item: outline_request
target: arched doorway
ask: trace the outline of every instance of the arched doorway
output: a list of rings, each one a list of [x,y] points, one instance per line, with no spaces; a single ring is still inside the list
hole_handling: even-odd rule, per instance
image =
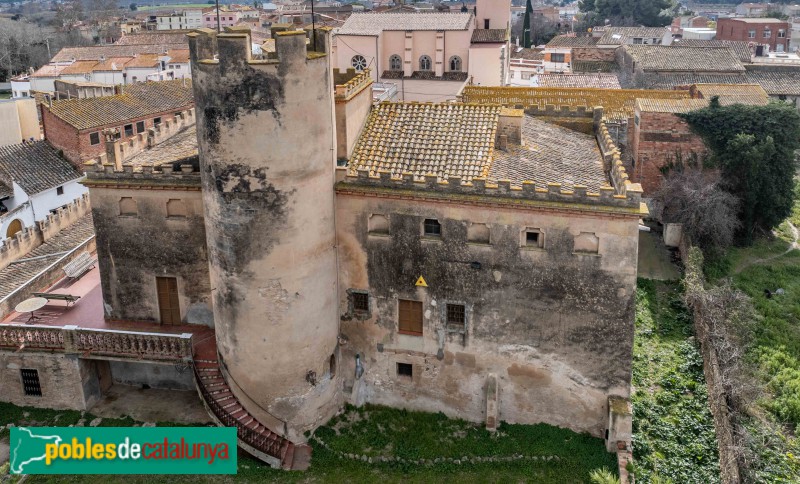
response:
[[[23,227],[22,222],[18,219],[14,219],[9,225],[6,232],[6,238],[12,237],[18,232],[22,231]]]

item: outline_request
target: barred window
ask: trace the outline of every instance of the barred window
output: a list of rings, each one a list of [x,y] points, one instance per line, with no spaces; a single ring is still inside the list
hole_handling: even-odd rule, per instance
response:
[[[465,310],[465,306],[460,304],[447,304],[446,309],[447,323],[448,327],[455,329],[463,329],[466,324]]]

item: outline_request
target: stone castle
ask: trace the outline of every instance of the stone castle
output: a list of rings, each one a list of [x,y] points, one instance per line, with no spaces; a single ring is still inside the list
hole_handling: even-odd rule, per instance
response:
[[[297,452],[307,452],[306,436],[348,404],[370,403],[440,412],[497,427],[500,420],[518,423],[543,422],[606,438],[609,450],[630,441],[630,387],[639,219],[645,214],[640,185],[629,182],[599,106],[570,112],[488,104],[372,103],[369,75],[330,70],[330,31],[318,29],[309,43],[305,32],[279,32],[274,56],[253,57],[248,31],[189,33],[196,109],[176,120],[196,119],[196,124],[124,160],[110,139],[108,153],[87,165],[106,320],[177,327],[194,334],[194,351],[181,356],[192,368],[201,397],[217,423],[238,426],[241,446],[270,464],[290,468]],[[15,402],[30,404],[23,394]]]

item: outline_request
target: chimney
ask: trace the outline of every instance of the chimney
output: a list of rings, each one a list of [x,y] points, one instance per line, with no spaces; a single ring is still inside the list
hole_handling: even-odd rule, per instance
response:
[[[116,137],[116,131],[107,128],[103,133],[105,141],[107,160],[114,165],[116,171],[122,171],[122,155],[119,142]]]
[[[521,135],[524,116],[524,111],[521,109],[516,109],[503,107],[498,118],[498,125],[496,143],[498,149],[506,150],[509,142],[516,144],[521,144]]]

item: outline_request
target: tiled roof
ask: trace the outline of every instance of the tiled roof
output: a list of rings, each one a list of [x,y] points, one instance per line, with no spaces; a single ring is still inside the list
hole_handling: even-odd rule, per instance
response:
[[[139,45],[113,45],[78,47],[66,47],[60,50],[51,60],[52,63],[63,62],[68,62],[73,59],[80,60],[94,60],[98,61],[103,57],[107,59],[114,57],[133,57],[134,55],[150,53],[153,54],[163,54],[163,52],[173,49],[187,49],[187,43],[181,43],[179,44],[161,44]]]
[[[58,258],[55,254],[63,253],[74,249],[94,235],[94,227],[91,212],[64,229],[35,249],[25,254],[26,261],[16,262],[0,271],[0,299],[4,298],[21,286],[27,283],[54,263]]]
[[[769,23],[780,23],[786,21],[774,18],[768,18],[748,17],[746,18],[740,17],[738,18],[731,18],[728,20],[740,21],[740,22],[756,24]]]
[[[512,48],[511,59],[517,59],[519,58],[527,60],[543,60],[544,55],[541,49],[527,48]]]
[[[508,39],[508,31],[505,29],[475,29],[472,34],[471,43],[505,43]]]
[[[13,196],[13,188],[0,181],[0,199],[7,198]]]
[[[31,75],[32,78],[45,77],[58,77],[60,74],[67,66],[63,65],[53,65],[49,64],[43,66],[36,71]]]
[[[61,71],[61,75],[65,75],[84,74],[92,72],[94,66],[98,64],[98,62],[93,60],[86,61],[77,61],[67,66]]]
[[[770,95],[783,95],[800,96],[800,72],[774,71],[748,70],[746,77],[747,81],[757,83]]]
[[[198,152],[196,132],[196,126],[192,125],[171,136],[167,139],[160,143],[137,154],[122,164],[137,167],[144,166],[158,166],[180,162],[198,156]]]
[[[68,161],[60,156],[55,148],[45,141],[31,142],[0,147],[0,169],[19,185],[22,190],[29,196],[57,187],[82,176]]]
[[[599,45],[621,45],[629,43],[630,39],[636,38],[649,39],[659,39],[663,37],[667,31],[664,27],[608,27],[603,30],[603,34],[596,43]]]
[[[673,71],[696,72],[742,72],[746,70],[730,48],[710,48],[652,45],[625,45],[624,50],[636,61],[636,66],[644,71],[667,72]]]
[[[175,31],[151,31],[125,35],[116,42],[115,45],[153,45],[176,44],[184,44],[188,46],[188,40],[186,36],[189,31],[183,30]]]
[[[132,59],[131,61],[125,64],[125,68],[149,68],[154,67],[159,65],[159,60],[160,54],[141,54]]]
[[[576,60],[572,62],[572,70],[576,73],[582,73],[599,72],[606,73],[611,72],[617,69],[617,64],[612,61],[582,61]]]
[[[621,89],[619,81],[616,75],[610,74],[538,74],[531,79],[532,87],[555,87],[578,88],[593,88],[616,89]]]
[[[709,101],[705,99],[636,99],[636,105],[637,109],[642,112],[669,113],[684,113],[695,110],[704,108],[708,106]]]
[[[190,107],[194,104],[191,81],[175,80],[132,84],[125,87],[124,94],[103,97],[54,101],[51,108],[44,105],[53,114],[79,130],[119,123],[123,121],[169,111],[176,111]]]
[[[766,91],[758,84],[741,84],[737,85],[725,84],[696,84],[697,92],[701,93],[704,99],[710,99],[715,96],[719,96],[719,100],[722,105],[734,104],[761,105],[766,105],[769,101],[769,97]]]
[[[744,73],[734,74],[716,74],[700,73],[698,74],[690,72],[680,73],[659,73],[651,72],[639,77],[638,81],[641,86],[648,89],[670,90],[680,86],[687,86],[692,84],[705,83],[738,84],[748,82]]]
[[[460,176],[466,181],[476,177],[487,176],[494,146],[500,106],[487,105],[413,103],[395,103],[383,102],[373,109],[357,142],[349,165],[351,174],[355,174],[358,168],[368,168],[374,175],[379,170],[387,170],[396,176],[408,172],[418,175],[434,174],[443,179],[453,176]]]
[[[601,155],[594,136],[575,131],[526,115],[524,119],[522,132],[523,144],[519,145],[509,143],[507,151],[496,149],[488,178],[494,181],[505,179],[511,180],[515,184],[520,184],[524,181],[532,181],[539,185],[550,183],[562,183],[563,188],[570,189],[577,184],[586,185],[589,192],[597,192],[601,186],[609,184],[605,174]]]
[[[433,13],[417,12],[383,12],[379,13],[353,13],[339,30],[338,35],[377,35],[384,31],[429,30],[467,30],[472,20],[472,13],[447,13],[437,12]]]
[[[546,44],[545,48],[554,47],[588,47],[597,45],[598,38],[585,36],[581,37],[562,35],[558,35],[552,39]]]
[[[751,63],[751,52],[747,42],[743,41],[713,40],[691,39],[677,39],[673,41],[673,45],[684,47],[727,47],[733,50],[737,58],[744,63]]]
[[[93,71],[122,71],[125,66],[129,63],[135,59],[132,57],[114,57],[106,59],[105,61],[99,63],[94,67]]]
[[[188,49],[170,49],[167,55],[170,56],[170,63],[189,63],[190,59],[190,54]]]

